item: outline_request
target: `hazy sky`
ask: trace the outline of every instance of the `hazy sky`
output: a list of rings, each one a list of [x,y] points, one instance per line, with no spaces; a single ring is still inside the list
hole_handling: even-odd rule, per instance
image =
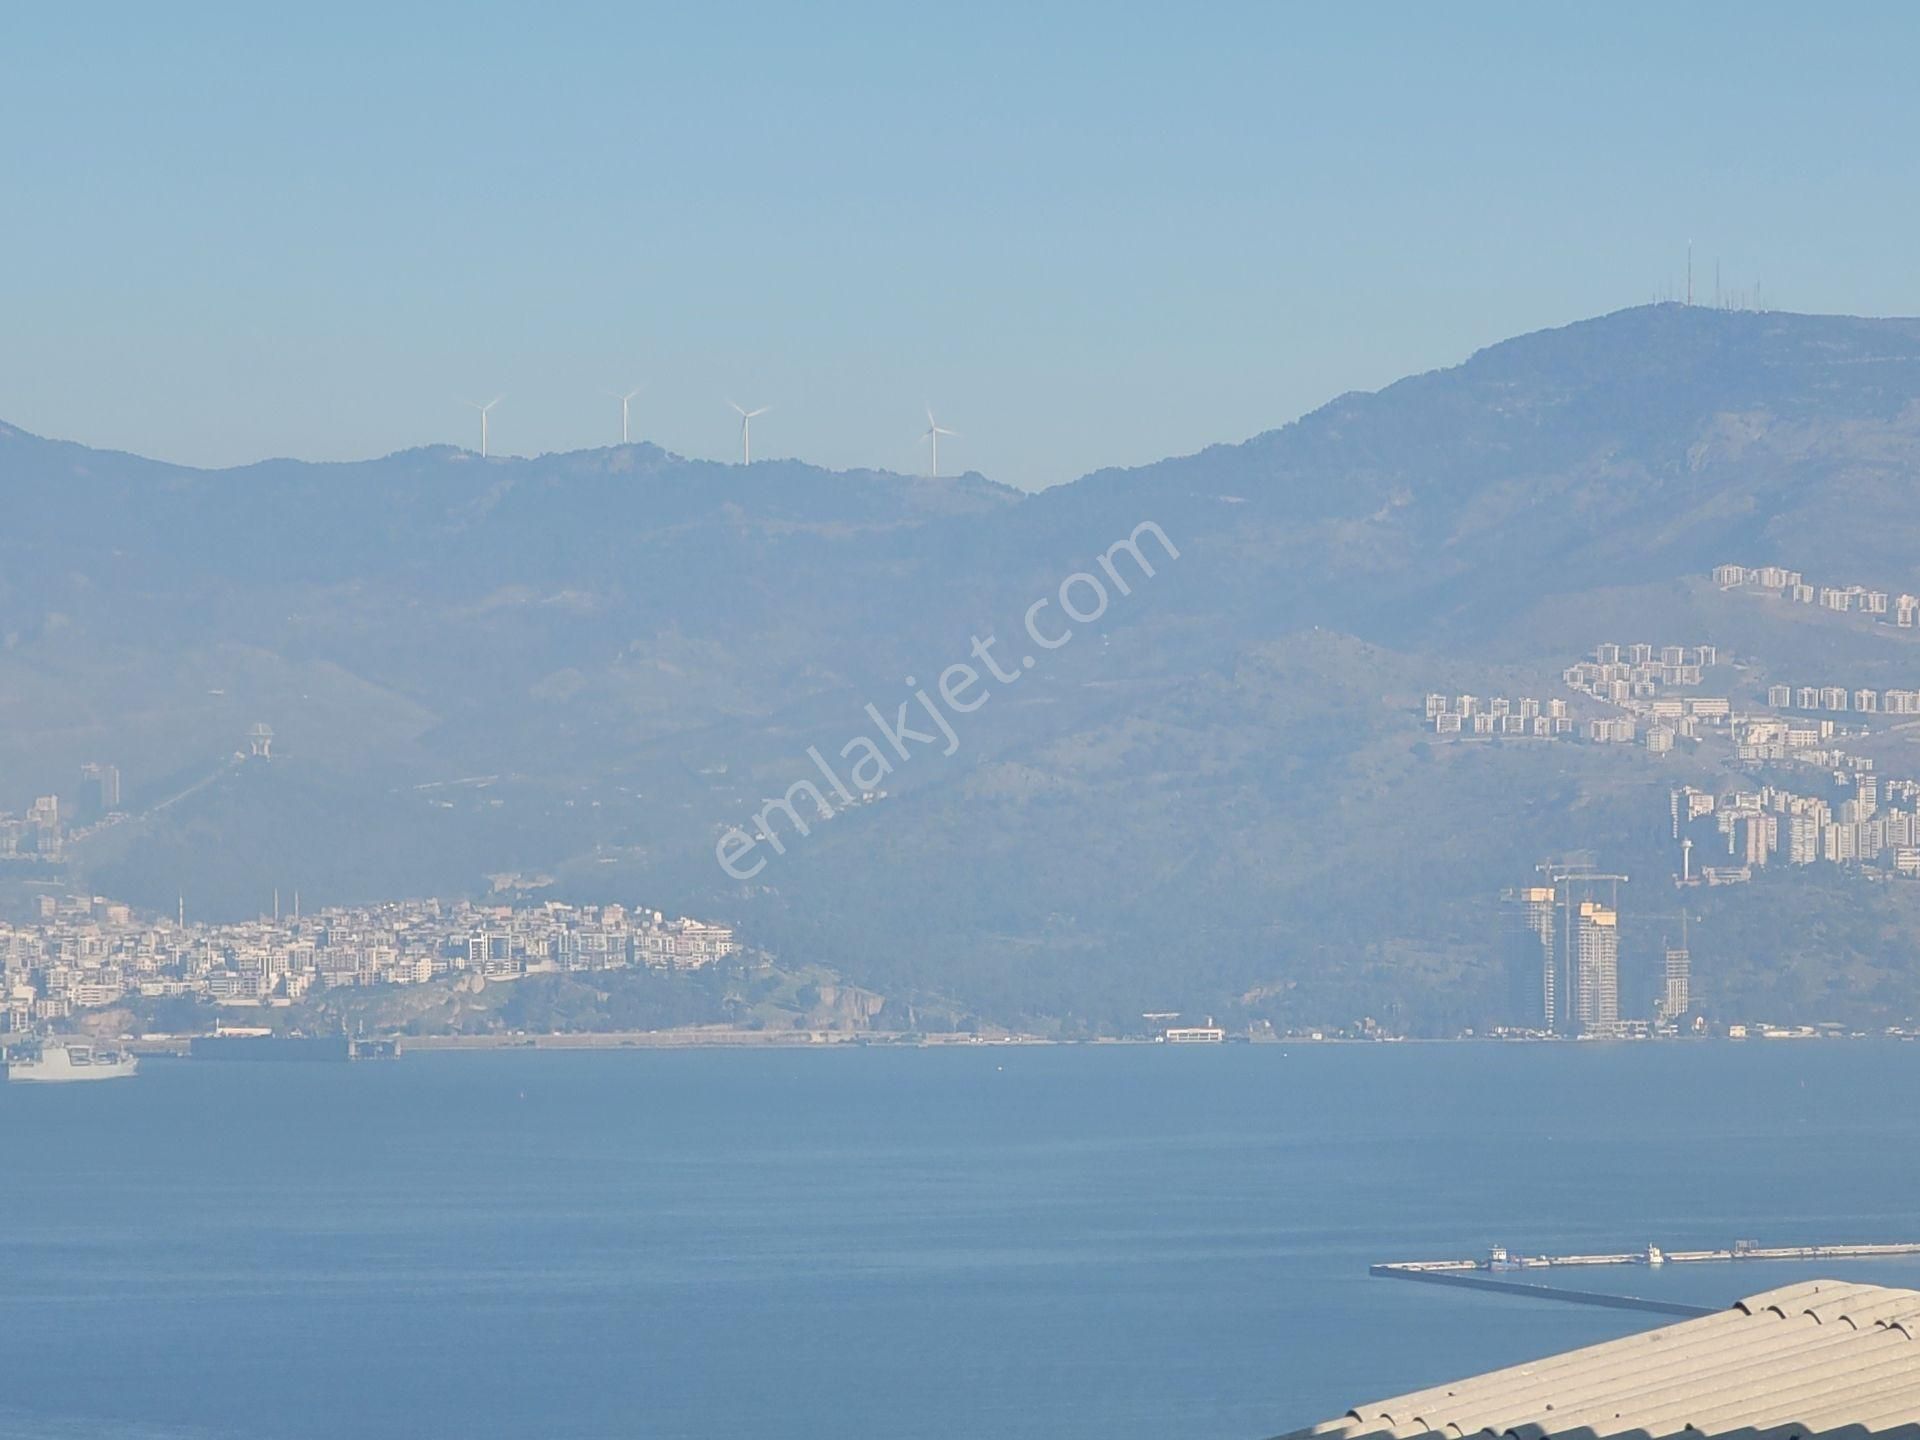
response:
[[[637,433],[695,457],[738,454],[730,397],[775,409],[755,425],[755,453],[907,469],[924,467],[924,403],[961,434],[942,460],[1032,487],[1271,429],[1340,392],[1449,362],[1504,336],[1642,302],[1681,285],[1687,238],[1696,240],[1696,295],[1711,298],[1714,269],[1783,309],[1920,312],[1914,63],[1920,10],[1812,11],[1729,6],[797,5],[745,0],[732,6],[41,5],[9,7],[0,65],[0,418],[42,433],[207,465],[280,455],[338,459],[478,436],[455,397],[499,394],[494,449],[529,454],[617,440],[618,406],[602,393],[644,380]]]

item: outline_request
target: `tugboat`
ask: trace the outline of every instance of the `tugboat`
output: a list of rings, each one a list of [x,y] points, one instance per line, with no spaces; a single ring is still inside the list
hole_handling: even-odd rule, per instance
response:
[[[45,1042],[36,1056],[13,1056],[0,1066],[8,1082],[64,1083],[129,1078],[137,1072],[139,1062],[135,1056],[118,1050],[98,1048],[84,1043]]]

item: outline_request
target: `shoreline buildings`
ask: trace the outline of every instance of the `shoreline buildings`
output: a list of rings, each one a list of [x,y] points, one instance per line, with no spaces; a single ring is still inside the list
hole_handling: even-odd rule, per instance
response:
[[[1520,1032],[1572,1037],[1615,1037],[1647,1032],[1650,1022],[1624,1018],[1621,1011],[1619,886],[1628,877],[1598,872],[1590,866],[1549,862],[1539,866],[1543,882],[1503,891],[1500,898],[1500,956],[1507,976],[1507,1025]],[[1692,1005],[1690,961],[1683,924],[1681,945],[1664,947],[1664,987],[1654,1006],[1653,1027],[1672,1029],[1683,1024]]]
[[[42,897],[36,923],[0,926],[0,1031],[18,1031],[133,998],[199,997],[230,1005],[291,1004],[317,989],[420,984],[440,977],[470,975],[491,983],[532,975],[639,967],[664,971],[700,970],[735,954],[740,948],[731,927],[643,908],[546,904],[529,908],[426,900],[324,910],[219,926],[137,915],[126,905],[86,896]]]

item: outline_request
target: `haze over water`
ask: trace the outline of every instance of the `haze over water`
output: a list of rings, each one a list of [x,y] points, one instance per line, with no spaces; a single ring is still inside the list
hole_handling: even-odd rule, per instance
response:
[[[231,1065],[154,1061],[130,1084],[0,1090],[0,1436],[782,1435],[811,1437],[1268,1435],[1374,1397],[1661,1323],[1656,1317],[1369,1280],[1369,1261],[1477,1253],[1496,1240],[1526,1251],[1917,1238],[1916,1046],[1864,1043],[1631,1046],[1387,1046],[415,1054],[392,1066]],[[1583,1273],[1580,1284],[1717,1304],[1817,1272],[1920,1286],[1920,1265],[1704,1265]]]

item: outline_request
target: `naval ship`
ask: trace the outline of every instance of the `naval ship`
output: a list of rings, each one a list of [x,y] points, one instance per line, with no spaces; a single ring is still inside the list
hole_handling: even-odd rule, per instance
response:
[[[8,1082],[62,1083],[130,1078],[137,1072],[138,1060],[131,1054],[116,1050],[97,1048],[88,1043],[44,1043],[37,1056],[14,1056],[0,1063],[0,1072]]]

